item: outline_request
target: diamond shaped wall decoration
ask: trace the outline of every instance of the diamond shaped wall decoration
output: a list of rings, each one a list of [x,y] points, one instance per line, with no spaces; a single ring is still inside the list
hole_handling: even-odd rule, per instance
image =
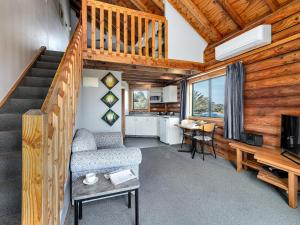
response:
[[[102,83],[109,89],[111,90],[119,81],[118,80],[113,74],[109,72],[106,76],[101,79]]]
[[[103,118],[102,116],[102,120],[104,120],[108,125],[113,126],[113,125],[119,118],[119,117],[115,112],[110,109],[104,114]]]
[[[110,108],[119,100],[110,90],[108,93],[101,98],[102,102],[103,102]]]

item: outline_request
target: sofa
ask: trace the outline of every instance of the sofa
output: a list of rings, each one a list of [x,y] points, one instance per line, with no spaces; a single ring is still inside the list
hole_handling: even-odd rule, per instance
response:
[[[97,133],[93,133],[86,129],[77,130],[73,140],[72,147],[72,151],[70,167],[71,173],[72,182],[76,180],[79,177],[91,172],[100,173],[106,173],[122,169],[131,169],[135,174],[135,175],[139,176],[139,165],[142,161],[142,157],[141,152],[139,148],[132,147],[128,148],[124,146],[123,142],[123,138],[121,132],[110,132],[106,133],[102,132]]]

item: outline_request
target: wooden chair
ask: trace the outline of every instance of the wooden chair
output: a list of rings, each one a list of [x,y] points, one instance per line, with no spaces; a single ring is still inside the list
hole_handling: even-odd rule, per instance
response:
[[[184,128],[183,130],[183,134],[181,146],[181,150],[183,148],[183,144],[186,139],[189,138],[187,139],[192,139],[193,135],[193,132],[189,131],[186,131]],[[190,125],[194,122],[195,122],[194,120],[184,119],[186,120],[182,120],[181,123],[183,125]]]
[[[201,152],[203,155],[203,161],[204,159],[204,144],[208,144],[207,145],[212,147],[214,154],[214,155],[216,159],[216,154],[214,144],[214,136],[216,127],[214,123],[211,123],[203,125],[201,130],[202,134],[198,136],[198,135],[193,137],[194,140],[200,142],[201,144]],[[192,157],[193,159],[197,150],[197,145],[195,145],[193,151]]]

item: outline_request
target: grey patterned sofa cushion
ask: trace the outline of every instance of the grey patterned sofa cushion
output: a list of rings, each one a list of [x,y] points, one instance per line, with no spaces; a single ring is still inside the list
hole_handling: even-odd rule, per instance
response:
[[[97,146],[96,144],[94,135],[88,130],[83,128],[78,130],[77,131],[73,140],[72,147],[72,152],[80,152],[90,150],[97,150]]]
[[[99,133],[94,133],[94,135],[96,143],[98,149],[116,148],[120,148],[125,147],[123,144],[123,137],[121,132],[97,132]]]
[[[139,148],[116,148],[114,149],[104,149],[100,151],[93,151],[77,152],[72,154],[71,163],[71,169],[72,173],[77,172],[96,170],[108,168],[115,168],[133,165],[138,165],[142,162],[142,157],[141,152]]]

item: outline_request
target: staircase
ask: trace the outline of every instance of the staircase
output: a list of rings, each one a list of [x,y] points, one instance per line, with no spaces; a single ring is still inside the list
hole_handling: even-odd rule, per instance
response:
[[[22,114],[31,109],[40,109],[47,94],[52,81],[63,55],[63,52],[59,52],[46,50],[39,58],[29,72],[24,78],[5,104],[0,110],[0,224],[10,225],[11,224],[16,225],[21,223],[20,217],[21,207],[21,187],[22,153]]]

